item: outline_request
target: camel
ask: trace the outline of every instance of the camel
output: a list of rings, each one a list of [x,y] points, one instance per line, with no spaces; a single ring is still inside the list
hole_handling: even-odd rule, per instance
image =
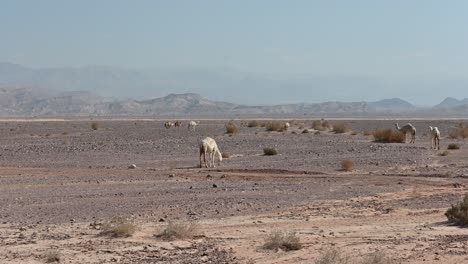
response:
[[[218,166],[222,165],[221,164],[222,159],[222,155],[219,149],[215,140],[210,137],[207,137],[201,141],[199,147],[200,168],[202,168],[202,156],[203,154],[204,163],[206,168],[211,167],[215,168],[215,155],[219,156],[218,157]],[[206,156],[208,153],[208,164]]]
[[[406,142],[406,137],[409,132],[411,135],[411,139],[409,143],[415,143],[416,132],[416,128],[411,124],[409,123],[402,127],[399,127],[398,123],[395,123],[396,129],[401,132],[405,134],[405,144]]]
[[[188,124],[188,130],[192,130],[195,131],[195,127],[201,122],[197,121],[190,121]]]
[[[438,127],[435,127],[429,126],[429,128],[431,135],[431,149],[436,149],[440,150],[440,132],[438,129]]]
[[[174,124],[175,127],[180,127],[182,124],[182,122],[180,121],[176,121]]]
[[[288,122],[287,121],[284,125],[284,126],[286,130],[290,127],[290,123]]]
[[[173,125],[174,127],[174,123],[167,121],[169,122],[165,122],[164,125],[166,129],[168,129],[172,127]]]

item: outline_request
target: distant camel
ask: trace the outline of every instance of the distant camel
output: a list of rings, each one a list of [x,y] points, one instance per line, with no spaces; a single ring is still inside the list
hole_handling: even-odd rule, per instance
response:
[[[164,125],[166,129],[168,129],[174,126],[174,123],[167,121],[169,122],[165,122]]]
[[[437,127],[435,127],[429,126],[430,131],[431,135],[431,149],[436,149],[440,150],[440,136],[441,138],[440,132]]]
[[[176,121],[174,124],[175,127],[180,127],[182,124],[182,122],[180,121]]]
[[[290,123],[288,122],[287,121],[284,125],[284,126],[286,130],[290,127]]]
[[[222,155],[219,149],[215,140],[209,137],[207,137],[201,141],[199,147],[200,168],[202,168],[202,156],[203,154],[204,163],[206,168],[211,167],[215,168],[215,155],[219,156],[218,157],[218,166],[222,165],[221,164],[222,159]],[[207,161],[207,153],[208,155],[208,164]]]
[[[409,143],[415,143],[416,132],[416,128],[411,124],[409,123],[406,125],[400,128],[398,124],[399,123],[395,123],[396,129],[401,132],[405,135],[405,144],[406,142],[406,137],[409,132],[411,135],[411,139]]]
[[[195,127],[201,122],[197,121],[190,121],[188,124],[188,130],[192,130],[195,131]]]

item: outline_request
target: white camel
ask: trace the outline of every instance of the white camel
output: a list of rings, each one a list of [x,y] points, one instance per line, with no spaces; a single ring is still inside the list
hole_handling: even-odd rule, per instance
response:
[[[287,121],[284,125],[284,127],[287,129],[285,130],[289,129],[290,125],[289,121],[288,123]]]
[[[190,121],[188,124],[188,130],[192,130],[195,131],[195,127],[201,122],[197,121]]]
[[[221,164],[222,159],[222,155],[219,149],[215,140],[210,137],[207,137],[201,141],[199,147],[200,168],[202,168],[202,157],[203,155],[204,163],[206,168],[211,167],[215,168],[215,155],[219,156],[218,157],[218,166],[222,165]],[[208,156],[208,164],[207,161],[207,154]]]
[[[413,125],[409,123],[404,126],[400,128],[398,124],[399,123],[395,123],[396,129],[401,132],[404,133],[405,137],[405,144],[406,142],[406,137],[409,132],[411,135],[411,139],[409,143],[415,143],[416,133],[416,129]]]
[[[172,122],[167,121],[169,122],[165,122],[164,125],[166,129],[168,129],[174,126],[174,123]]]
[[[431,135],[431,149],[436,149],[440,150],[440,136],[441,138],[440,132],[438,129],[438,127],[435,127],[429,126],[430,131]]]

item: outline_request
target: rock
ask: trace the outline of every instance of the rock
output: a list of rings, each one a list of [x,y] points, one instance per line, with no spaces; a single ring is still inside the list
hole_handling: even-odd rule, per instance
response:
[[[130,169],[134,169],[138,167],[134,164],[132,164],[127,168]]]

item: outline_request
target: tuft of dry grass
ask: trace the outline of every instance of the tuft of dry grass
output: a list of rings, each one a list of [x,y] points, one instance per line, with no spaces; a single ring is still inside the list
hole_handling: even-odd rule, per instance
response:
[[[222,152],[222,158],[226,159],[231,158],[231,154],[230,154],[226,152]]]
[[[303,134],[310,133],[309,129],[304,129],[302,132]]]
[[[389,257],[384,253],[380,251],[376,251],[376,252],[364,257],[360,263],[363,264],[392,264],[393,262],[390,257]]]
[[[299,237],[297,237],[295,232],[288,232],[274,231],[268,235],[263,246],[264,249],[273,250],[277,251],[280,249],[284,251],[287,251],[298,250],[302,248]]]
[[[354,136],[357,135],[358,135],[358,133],[354,131],[350,134]]]
[[[226,134],[234,135],[238,133],[239,131],[239,129],[233,121],[228,122],[225,126],[226,130]]]
[[[351,131],[351,129],[348,125],[340,123],[338,124],[334,124],[332,130],[332,132],[339,134],[345,133]]]
[[[264,148],[263,151],[265,156],[271,156],[276,155],[278,154],[278,150],[277,152],[276,148]]]
[[[333,127],[331,123],[327,121],[323,120],[316,120],[312,122],[312,127],[314,130],[323,131],[329,131],[333,129]]]
[[[286,128],[285,123],[277,121],[273,121],[266,124],[266,131],[270,131],[282,132],[287,131],[287,126]]]
[[[354,162],[352,160],[346,159],[348,160],[343,160],[341,163],[342,170],[348,172],[353,171],[354,167]]]
[[[247,125],[247,127],[264,127],[266,125],[265,122],[255,121],[257,120],[254,120],[250,121]]]
[[[450,143],[447,148],[449,150],[456,150],[460,149],[460,146],[458,144],[454,143]]]
[[[439,152],[439,156],[448,156],[450,152],[447,150],[444,151],[440,153]]]
[[[398,131],[391,129],[378,129],[373,132],[373,134],[375,142],[386,143],[404,143],[405,141],[405,135],[402,133]]]
[[[47,263],[51,263],[60,262],[61,260],[61,254],[56,250],[52,250],[45,253],[45,262]]]
[[[167,226],[166,227],[157,237],[167,241],[172,241],[178,239],[192,239],[195,235],[196,230],[197,232],[197,228],[196,224],[180,221],[169,221]]]
[[[346,264],[350,263],[350,259],[348,255],[345,255],[341,253],[341,252],[334,248],[330,248],[324,252],[316,259],[314,263],[317,264]]]
[[[99,123],[97,122],[92,122],[91,125],[92,130],[98,130],[99,128]]]
[[[109,221],[102,224],[101,230],[102,230],[99,235],[104,236],[108,236],[116,238],[129,237],[133,235],[136,231],[137,230],[137,226],[133,223],[126,219],[122,217],[114,217]]]
[[[459,127],[454,129],[450,130],[448,134],[449,136],[450,137],[454,139],[461,138],[466,139],[464,138],[468,138],[468,127],[466,127],[462,124],[460,124]]]
[[[466,194],[463,200],[457,204],[452,206],[446,211],[445,215],[447,218],[449,222],[462,226],[468,226],[468,194]]]

